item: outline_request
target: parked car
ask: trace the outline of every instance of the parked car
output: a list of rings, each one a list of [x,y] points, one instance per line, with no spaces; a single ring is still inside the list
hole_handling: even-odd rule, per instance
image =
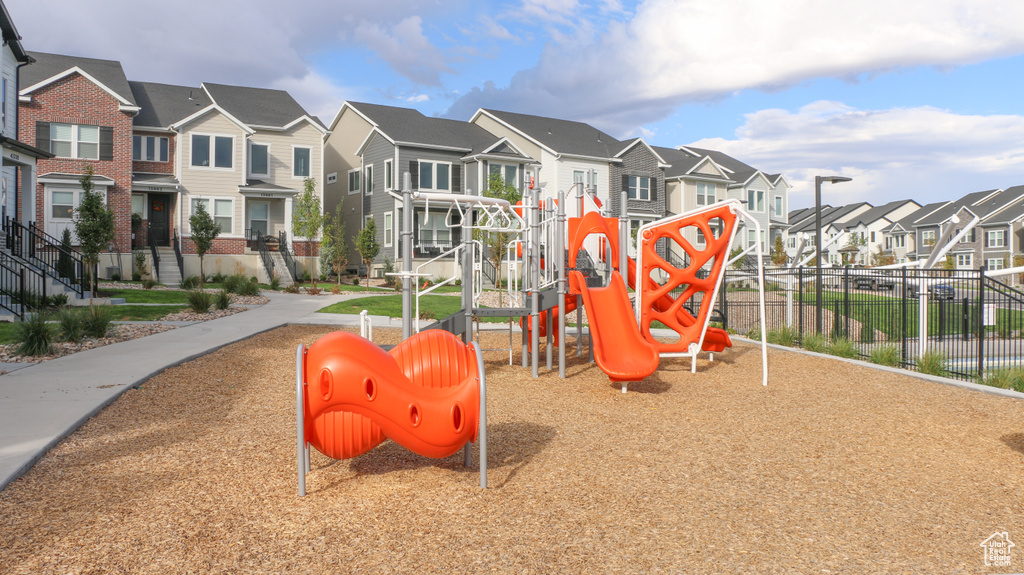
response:
[[[853,280],[853,287],[856,289],[879,290],[893,290],[895,286],[894,281],[889,277],[882,275],[858,275]]]
[[[945,284],[938,284],[930,286],[930,297],[939,300],[952,300],[955,296],[955,290],[951,285]],[[907,287],[907,297],[915,298],[919,296],[918,286],[914,284],[909,284]]]

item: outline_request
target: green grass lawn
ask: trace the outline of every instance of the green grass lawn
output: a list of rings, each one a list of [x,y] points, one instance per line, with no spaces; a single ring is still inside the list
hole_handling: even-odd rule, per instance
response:
[[[187,304],[186,292],[182,291],[158,290],[115,289],[114,289],[100,291],[104,297],[120,298],[124,298],[128,304],[136,303]]]
[[[15,337],[16,323],[14,322],[4,322],[0,324],[0,345],[11,344],[16,343]]]
[[[350,314],[358,314],[365,309],[371,315],[377,315],[398,318],[402,318],[402,295],[398,295],[361,298],[337,303],[318,310],[323,313]],[[456,297],[427,295],[422,297],[420,303],[420,312],[430,311],[433,315],[433,319],[439,320],[461,310],[461,299]],[[508,318],[481,318],[481,321],[493,323],[506,323]]]
[[[156,321],[168,314],[180,311],[188,306],[182,305],[161,305],[149,306],[135,305],[127,304],[129,305],[109,306],[108,311],[111,315],[112,321]]]
[[[395,290],[388,288],[370,286],[368,291],[367,286],[363,285],[339,284],[331,282],[318,282],[317,287],[330,294],[331,289],[336,286],[343,292],[366,292],[375,293],[373,292],[393,293]],[[313,287],[311,282],[295,283],[295,285],[301,288]]]

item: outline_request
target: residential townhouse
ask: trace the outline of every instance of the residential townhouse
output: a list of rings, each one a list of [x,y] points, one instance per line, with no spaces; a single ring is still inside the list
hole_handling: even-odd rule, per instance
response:
[[[1004,191],[1013,199],[1002,208],[994,212],[980,224],[982,250],[980,261],[988,270],[996,271],[1009,267],[1018,267],[1024,265],[1024,186],[1017,186]],[[1006,278],[1005,282],[1014,285],[1021,285],[1021,274]]]
[[[1020,186],[1006,190],[988,190],[971,193],[951,202],[914,222],[916,246],[915,255],[918,260],[927,258],[948,229],[952,228],[952,235],[957,233],[977,216],[979,224],[960,240],[947,254],[956,269],[975,269],[984,263],[985,255],[984,246],[988,229],[983,224],[989,216],[1011,207],[1024,196],[1024,188]],[[954,214],[959,221],[953,221]],[[1008,260],[1011,254],[1006,254]]]
[[[884,242],[883,254],[891,257],[894,263],[903,264],[916,259],[917,236],[914,226],[915,222],[924,218],[947,205],[947,201],[928,204],[919,208],[895,222],[883,230]]]
[[[416,110],[365,103],[345,102],[332,124],[335,128],[327,139],[327,170],[334,189],[332,196],[342,194],[342,199],[332,198],[333,206],[343,202],[349,236],[353,238],[369,218],[375,221],[381,251],[371,265],[371,274],[380,277],[385,259],[396,264],[401,262],[402,185],[405,174],[409,174],[412,190],[480,195],[485,190],[491,174],[500,174],[505,182],[522,191],[527,184],[528,169],[537,163],[507,139],[493,134],[474,124],[453,120],[425,117]],[[461,229],[449,226],[448,205],[415,200],[414,204],[413,249],[414,266],[436,258],[461,241]],[[453,259],[445,257],[423,272],[439,275],[452,271]],[[353,245],[349,265],[354,270],[359,262]],[[358,221],[351,217],[354,212],[360,214]]]
[[[22,45],[21,38],[5,5],[0,1],[0,30],[4,43],[0,51],[0,221],[10,217],[25,225],[36,220],[37,214],[36,194],[37,160],[51,157],[47,151],[25,143],[20,138],[18,95],[22,68],[33,61]]]
[[[873,208],[871,204],[864,202],[860,202],[842,206],[823,206],[821,210],[821,242],[824,255],[823,260],[833,265],[841,265],[843,261],[843,249],[847,243],[845,237],[847,227],[850,223]],[[791,225],[788,231],[790,239],[785,243],[787,256],[792,259],[798,257],[796,249],[799,245],[798,234],[803,234],[807,237],[802,256],[805,257],[813,251],[817,232],[817,223],[816,210],[811,209],[793,214],[800,220]]]
[[[874,207],[858,215],[848,219],[844,231],[850,237],[856,237],[859,242],[855,252],[852,248],[845,252],[847,256],[846,261],[853,265],[877,265],[876,259],[888,257],[885,251],[886,240],[885,231],[902,218],[914,213],[921,207],[917,202],[908,199],[894,201],[880,206]],[[848,240],[843,243],[840,249],[844,249],[851,245]]]
[[[35,54],[36,62],[24,70],[29,83],[20,93],[21,124],[23,135],[57,156],[40,164],[36,202],[40,225],[56,238],[66,227],[73,230],[72,217],[82,195],[79,180],[87,164],[94,168],[93,184],[102,191],[115,216],[116,235],[111,251],[101,256],[101,272],[130,276],[132,247],[156,246],[160,265],[151,264],[162,281],[174,283],[184,276],[198,274],[199,264],[187,222],[196,204],[202,202],[223,230],[211,249],[207,272],[242,273],[268,279],[267,266],[255,249],[257,235],[283,240],[285,248],[294,247],[299,264],[307,264],[316,243],[292,242],[291,223],[295,197],[302,189],[305,178],[316,179],[316,191],[321,194],[324,126],[300,107],[286,92],[215,84],[192,87],[128,81],[119,62],[53,54]],[[143,224],[133,229],[132,214]]]

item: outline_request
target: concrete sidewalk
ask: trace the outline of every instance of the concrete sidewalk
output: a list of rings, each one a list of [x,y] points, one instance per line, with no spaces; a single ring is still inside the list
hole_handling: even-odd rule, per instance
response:
[[[146,337],[97,348],[33,365],[0,376],[0,490],[29,469],[52,447],[127,390],[166,369],[253,335],[291,323],[318,323],[317,317],[333,325],[358,325],[358,316],[347,316],[342,321],[334,314],[315,314],[316,310],[337,302],[366,296],[357,292],[340,295],[314,296],[263,292],[271,300],[266,305],[227,317],[182,327]]]

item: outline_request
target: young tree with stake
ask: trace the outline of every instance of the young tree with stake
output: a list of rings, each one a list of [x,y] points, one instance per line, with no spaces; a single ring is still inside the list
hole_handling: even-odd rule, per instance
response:
[[[203,201],[197,201],[193,203],[193,213],[189,218],[191,237],[200,260],[200,290],[204,290],[205,276],[203,263],[205,254],[211,249],[213,240],[221,233],[221,225],[217,224],[206,209]]]

